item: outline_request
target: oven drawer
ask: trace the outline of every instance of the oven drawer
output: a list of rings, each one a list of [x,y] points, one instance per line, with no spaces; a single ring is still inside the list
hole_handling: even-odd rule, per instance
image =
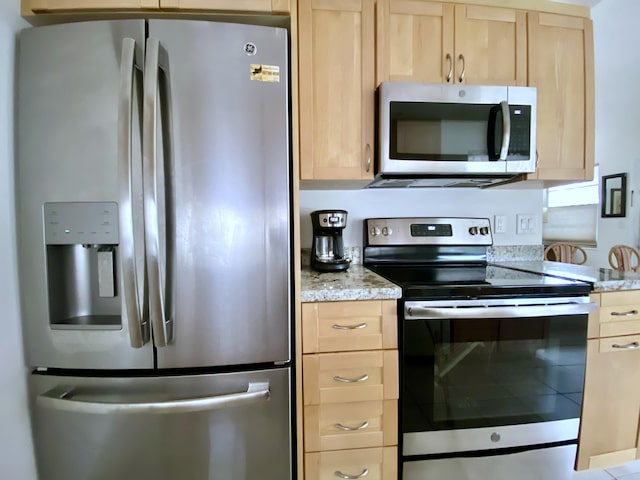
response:
[[[307,406],[304,409],[305,451],[310,452],[388,446],[397,445],[398,431],[397,400],[386,400],[385,401],[357,402]]]
[[[640,334],[640,291],[636,290],[613,292],[606,292],[601,294],[601,305],[599,313],[600,335],[604,337],[635,334]]]
[[[395,300],[374,300],[364,301],[302,303],[302,323],[303,353],[312,353],[363,350],[388,349],[397,348],[397,317]]]
[[[352,450],[308,453],[305,456],[305,480],[334,480],[338,478],[366,478],[366,480],[397,480],[397,447],[384,447]]]
[[[305,405],[315,405],[331,403],[369,401],[398,398],[398,355],[397,350],[350,352],[331,354],[324,354],[306,355],[303,359],[303,389]]]

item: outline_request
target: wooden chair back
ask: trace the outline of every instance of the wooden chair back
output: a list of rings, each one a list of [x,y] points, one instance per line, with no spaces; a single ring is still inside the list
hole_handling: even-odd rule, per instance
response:
[[[613,269],[621,271],[638,271],[640,263],[640,255],[636,249],[626,245],[615,245],[610,249],[608,259],[610,264]]]
[[[544,251],[544,260],[581,265],[587,261],[587,253],[583,248],[577,245],[568,243],[563,243],[559,242],[547,246]]]

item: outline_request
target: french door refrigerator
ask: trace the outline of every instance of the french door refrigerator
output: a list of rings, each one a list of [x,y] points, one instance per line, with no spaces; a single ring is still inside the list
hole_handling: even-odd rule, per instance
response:
[[[17,190],[19,258],[23,323],[36,456],[40,479],[153,479],[280,480],[292,477],[291,447],[290,356],[291,301],[290,166],[288,114],[287,33],[281,28],[200,21],[138,19],[78,23],[25,29],[19,37]]]

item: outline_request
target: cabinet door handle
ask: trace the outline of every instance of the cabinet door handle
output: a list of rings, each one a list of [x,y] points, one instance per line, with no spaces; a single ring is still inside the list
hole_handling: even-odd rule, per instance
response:
[[[446,56],[446,58],[449,62],[449,71],[446,78],[447,83],[450,83],[451,80],[453,75],[453,58],[451,54],[447,53]]]
[[[350,330],[363,329],[367,327],[369,325],[366,323],[360,323],[362,324],[354,325],[348,325],[350,326],[336,324],[332,325],[332,328],[340,330]]]
[[[370,172],[371,168],[372,157],[371,152],[371,147],[369,143],[367,143],[365,149],[367,158],[366,165],[365,169],[367,173]]]
[[[339,423],[335,424],[334,426],[338,429],[344,431],[355,431],[362,430],[368,427],[369,425],[368,421],[364,421],[362,424],[356,427],[351,427],[345,426]]]
[[[365,477],[369,473],[368,469],[363,469],[363,470],[360,474],[356,475],[351,475],[345,474],[340,471],[335,471],[334,474],[337,477],[347,480],[353,480]]]
[[[356,383],[363,382],[369,379],[369,375],[365,374],[360,377],[355,379],[349,379],[339,376],[335,376],[332,378],[336,381],[344,383]]]
[[[464,54],[460,54],[458,58],[458,59],[462,61],[462,70],[458,80],[461,84],[463,82],[465,75],[465,59],[463,55]]]
[[[612,348],[630,350],[634,350],[640,348],[640,343],[636,342],[632,342],[624,345],[616,344],[612,344]]]
[[[624,312],[611,312],[611,316],[633,316],[638,314],[638,310],[634,310],[636,309]]]

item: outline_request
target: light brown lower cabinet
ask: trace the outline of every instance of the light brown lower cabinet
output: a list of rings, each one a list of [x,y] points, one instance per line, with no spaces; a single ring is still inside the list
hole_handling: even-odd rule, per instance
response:
[[[334,480],[338,478],[366,478],[366,480],[397,480],[397,447],[385,447],[381,448],[356,449],[341,451],[334,451],[311,453],[305,454],[305,480]]]
[[[598,315],[591,315],[589,331],[600,337],[588,339],[584,392],[576,469],[581,470],[611,466],[638,459],[638,429],[640,414],[640,327],[637,314],[640,310],[640,291],[602,293],[599,298],[601,307]],[[627,335],[606,336],[610,332],[623,332]],[[596,329],[592,323],[596,322]]]

